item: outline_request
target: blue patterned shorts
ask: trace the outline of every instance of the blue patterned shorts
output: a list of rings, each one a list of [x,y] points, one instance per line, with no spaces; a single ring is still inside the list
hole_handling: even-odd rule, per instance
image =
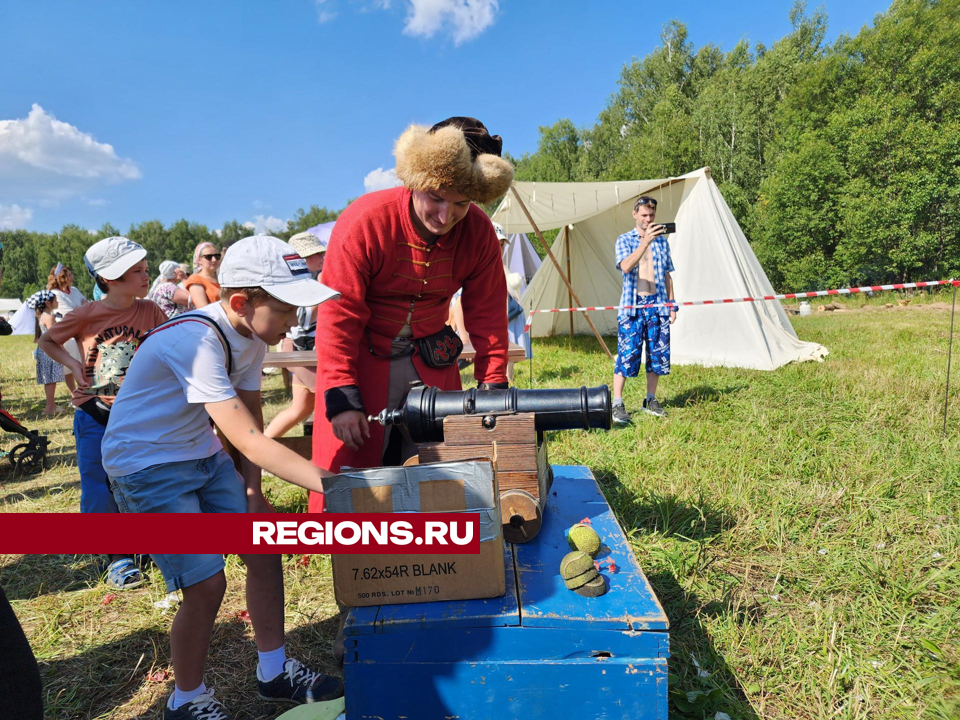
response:
[[[618,318],[618,351],[615,364],[615,373],[624,377],[636,377],[639,373],[643,346],[646,341],[646,354],[645,370],[660,375],[667,375],[670,371],[670,327],[669,318],[659,317],[658,308],[640,308],[635,318]]]

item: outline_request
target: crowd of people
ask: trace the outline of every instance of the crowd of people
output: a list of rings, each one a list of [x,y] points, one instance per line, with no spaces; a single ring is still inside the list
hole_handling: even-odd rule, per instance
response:
[[[367,423],[368,414],[402,405],[413,382],[449,390],[461,388],[458,350],[468,338],[476,353],[472,371],[480,388],[507,388],[513,377],[507,354],[510,340],[523,342],[522,277],[509,272],[502,260],[506,235],[476,204],[504,196],[512,181],[512,166],[501,157],[502,141],[475,118],[454,117],[431,126],[409,126],[394,148],[400,187],[368,194],[353,202],[338,219],[327,246],[305,232],[286,242],[264,235],[243,238],[225,252],[208,242],[196,246],[191,269],[165,259],[151,284],[145,248],[124,237],[103,238],[88,249],[83,259],[101,298],[90,303],[75,289],[71,269],[59,264],[51,270],[47,288],[28,299],[37,319],[37,382],[45,385],[48,415],[61,411],[53,402],[57,382],[67,382],[75,409],[73,426],[81,483],[80,512],[117,513],[269,512],[273,509],[261,490],[261,470],[310,491],[309,511],[324,511],[322,480],[347,467],[397,466],[416,453],[416,446],[400,430]],[[170,633],[175,686],[163,710],[168,720],[230,717],[205,681],[204,672],[213,626],[227,585],[222,554],[154,554],[168,590],[183,593]],[[260,698],[300,704],[342,696],[342,683],[285,654],[283,574],[279,555],[245,555],[247,601],[258,653],[256,684]],[[638,228],[618,240],[616,261],[624,276],[625,306],[672,299],[670,251],[654,223],[655,201],[641,197],[634,212]],[[669,325],[675,313],[624,312],[615,380],[616,409],[623,416],[623,379],[639,374],[639,347],[647,341],[648,411],[657,415],[656,378],[669,371]],[[261,369],[267,348],[279,344],[283,350],[316,351],[316,366],[295,369],[291,403],[264,430],[260,395]],[[117,589],[137,588],[145,578],[132,554],[112,554],[105,580]],[[274,441],[315,412],[312,462]],[[241,455],[236,465],[213,430],[213,423]],[[342,653],[341,637],[332,651]]]

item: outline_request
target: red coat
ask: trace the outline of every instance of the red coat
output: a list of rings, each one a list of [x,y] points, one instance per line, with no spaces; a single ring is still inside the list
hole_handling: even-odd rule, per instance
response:
[[[462,286],[462,307],[477,356],[474,366],[477,382],[505,383],[508,345],[506,306],[507,293],[498,240],[488,216],[473,204],[465,217],[431,247],[417,234],[411,219],[411,192],[403,187],[367,194],[350,204],[337,221],[328,246],[321,281],[341,293],[341,298],[318,306],[316,339],[318,374],[313,449],[314,464],[338,473],[342,465],[371,468],[381,464],[383,429],[377,422],[370,425],[370,437],[358,451],[352,451],[335,438],[326,414],[325,390],[348,386],[358,386],[366,413],[375,415],[386,406],[390,362],[369,352],[371,340],[377,355],[389,356],[391,340],[401,331],[409,312],[414,339],[440,331],[448,319],[450,298]],[[412,361],[425,384],[449,390],[462,388],[457,366],[434,370],[424,365],[415,353]],[[310,511],[322,511],[322,495],[311,494]]]

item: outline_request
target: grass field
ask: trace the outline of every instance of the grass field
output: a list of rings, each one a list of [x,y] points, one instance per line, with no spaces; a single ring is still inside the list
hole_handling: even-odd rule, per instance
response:
[[[950,307],[942,302],[902,308],[891,295],[845,303],[851,310],[792,319],[801,338],[822,343],[831,350],[826,362],[787,366],[773,373],[679,366],[661,385],[661,399],[670,416],[662,421],[638,416],[635,426],[606,433],[558,432],[550,444],[552,462],[587,465],[594,471],[671,620],[672,717],[807,718],[960,718],[960,522],[960,408],[952,391],[946,441],[940,439]],[[167,636],[172,611],[153,607],[165,594],[156,570],[145,587],[110,598],[89,556],[5,556],[0,556],[0,579],[40,659],[49,718],[160,718],[162,700],[172,686]],[[74,511],[80,502],[70,416],[41,421],[42,391],[32,380],[31,338],[0,338],[0,380],[6,409],[52,438],[51,468],[41,476],[21,480],[0,469],[0,509],[15,512]],[[252,681],[256,657],[249,627],[243,621],[242,565],[235,559],[228,563],[229,590],[215,636],[207,680],[238,718],[274,718],[275,709],[257,701]],[[286,557],[289,643],[295,654],[332,671],[329,649],[338,615],[331,591],[329,558]],[[534,387],[609,383],[610,366],[589,339],[536,341]],[[306,503],[299,491],[269,478],[268,495],[280,510],[301,511]],[[264,384],[268,418],[280,409],[284,394],[277,376]],[[637,408],[643,389],[628,383],[627,407]],[[528,364],[519,367],[517,385],[529,387]],[[0,448],[14,445],[13,436],[0,436]]]

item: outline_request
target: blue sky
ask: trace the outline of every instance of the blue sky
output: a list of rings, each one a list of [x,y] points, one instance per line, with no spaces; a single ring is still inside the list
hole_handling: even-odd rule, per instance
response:
[[[270,229],[312,203],[338,209],[384,172],[392,169],[391,143],[411,121],[428,124],[452,115],[478,116],[515,156],[536,149],[538,127],[568,116],[578,125],[591,125],[613,91],[623,64],[656,48],[663,24],[674,18],[685,22],[695,47],[713,42],[728,51],[740,38],[769,45],[789,31],[789,0],[726,3],[686,0],[663,4],[598,0],[323,0],[163,2],[0,1],[0,229],[14,227],[53,232],[68,222],[95,229],[108,221],[125,231],[131,223],[157,218],[168,224],[182,217],[216,227],[233,218]],[[855,33],[889,5],[878,0],[824,2],[830,22],[829,38]]]

